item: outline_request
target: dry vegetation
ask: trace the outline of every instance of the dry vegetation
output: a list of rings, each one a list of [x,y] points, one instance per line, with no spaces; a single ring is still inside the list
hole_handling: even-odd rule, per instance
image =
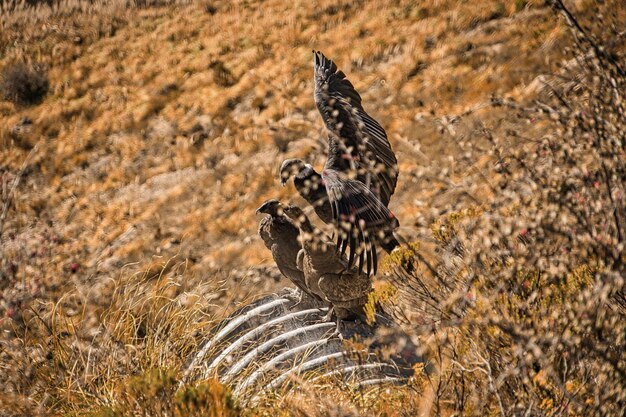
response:
[[[0,405],[1,415],[278,415],[623,415],[626,406],[624,317],[625,203],[624,37],[626,12],[622,2],[566,2],[584,30],[573,30],[564,15],[543,2],[370,1],[177,1],[99,2],[76,0],[34,9],[5,0],[0,13],[0,68],[3,99],[0,103]],[[409,281],[396,265],[412,261],[408,253],[387,260],[387,276],[399,285],[398,303],[410,305],[406,330],[424,347],[433,367],[428,373],[418,369],[410,387],[367,391],[332,385],[306,387],[294,394],[272,398],[250,410],[240,410],[226,388],[213,381],[175,391],[182,367],[217,317],[253,296],[285,286],[256,233],[255,209],[267,197],[296,200],[293,189],[278,186],[276,167],[286,157],[304,157],[319,166],[325,159],[323,128],[312,99],[312,48],[333,57],[362,94],[365,107],[386,129],[400,164],[401,176],[390,206],[402,223],[400,234],[418,251],[418,267]],[[33,100],[21,100],[12,88],[23,77],[48,86]]]

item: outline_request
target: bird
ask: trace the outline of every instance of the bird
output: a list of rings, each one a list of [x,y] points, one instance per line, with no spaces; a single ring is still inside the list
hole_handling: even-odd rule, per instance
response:
[[[294,185],[299,194],[313,207],[316,214],[325,224],[331,224],[334,222],[329,199],[320,174],[316,171],[312,165],[307,163],[300,159],[288,159],[283,161],[280,167],[280,181],[282,186],[285,186],[290,177],[294,175]]]
[[[271,251],[273,258],[281,273],[298,287],[301,292],[300,297],[292,307],[300,303],[303,293],[317,301],[321,301],[321,297],[310,291],[305,282],[305,277],[303,271],[297,267],[297,257],[300,250],[299,238],[300,234],[300,230],[289,218],[284,215],[283,205],[277,199],[268,199],[256,211],[257,214],[268,214],[261,219],[259,226],[259,233],[266,247]]]
[[[300,229],[301,248],[297,256],[297,267],[303,272],[306,285],[312,292],[330,304],[329,312],[325,318],[329,321],[333,313],[337,320],[337,332],[341,334],[340,326],[342,320],[364,318],[364,307],[368,300],[368,295],[373,290],[370,277],[354,268],[349,268],[348,263],[344,257],[340,255],[334,242],[326,237],[321,231],[313,226],[308,218],[298,206],[290,204],[284,207],[284,214],[292,220]]]
[[[360,95],[336,64],[318,51],[314,51],[314,101],[328,131],[328,158],[322,172],[318,174],[313,167],[298,159],[285,160],[280,166],[280,178],[283,185],[293,176],[296,188],[302,197],[311,204],[322,221],[337,226],[337,246],[343,255],[349,246],[350,252],[348,263],[351,268],[358,254],[359,269],[363,268],[365,258],[368,266],[366,273],[376,273],[377,266],[376,249],[378,243],[388,254],[400,244],[392,233],[400,224],[388,207],[389,201],[395,190],[398,174],[397,160],[383,128],[363,109]],[[325,187],[313,186],[319,182]]]

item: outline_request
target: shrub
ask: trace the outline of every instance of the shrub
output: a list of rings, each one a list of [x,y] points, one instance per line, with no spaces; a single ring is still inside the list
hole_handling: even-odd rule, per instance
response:
[[[22,62],[18,62],[5,67],[0,77],[0,91],[5,98],[17,104],[24,105],[36,104],[42,101],[48,91],[49,83],[46,72],[41,68],[37,66],[28,65]]]
[[[177,391],[177,382],[173,371],[165,369],[151,369],[138,375],[125,378],[119,385],[115,405],[100,408],[89,414],[94,417],[118,417],[131,415],[168,416],[182,417],[199,415],[210,417],[233,417],[240,414],[229,390],[216,380],[212,379],[199,383],[194,386],[186,385]]]
[[[551,2],[573,33],[571,57],[560,73],[548,78],[543,97],[531,103],[521,104],[503,99],[493,99],[493,106],[501,106],[512,118],[527,124],[540,120],[546,128],[543,137],[530,139],[510,129],[502,137],[482,128],[496,159],[497,186],[485,209],[451,213],[434,224],[432,230],[442,256],[432,279],[391,267],[392,281],[406,284],[398,290],[414,294],[409,306],[415,317],[429,316],[431,338],[425,349],[438,372],[428,378],[434,393],[433,408],[438,416],[447,404],[454,404],[454,415],[515,415],[622,416],[626,410],[626,316],[626,134],[626,73],[617,40],[621,35],[617,33],[610,2],[589,28],[579,22],[560,1]],[[414,320],[415,334],[425,335]]]

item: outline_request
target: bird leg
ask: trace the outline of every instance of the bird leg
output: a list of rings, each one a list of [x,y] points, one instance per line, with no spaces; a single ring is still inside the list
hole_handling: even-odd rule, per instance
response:
[[[330,338],[337,337],[341,340],[343,340],[342,329],[342,319],[337,315],[333,306],[331,305],[327,314],[322,318],[322,322],[328,322],[332,321],[332,315],[335,314],[336,322],[336,327],[334,332],[333,333],[330,337]]]
[[[342,319],[337,316],[336,319],[336,327],[335,331],[331,337],[337,336],[340,340],[344,340],[344,338],[342,334],[342,328],[343,328],[342,324]]]
[[[332,321],[332,316],[334,312],[334,308],[331,304],[329,307],[328,313],[322,318],[322,322],[328,322]]]

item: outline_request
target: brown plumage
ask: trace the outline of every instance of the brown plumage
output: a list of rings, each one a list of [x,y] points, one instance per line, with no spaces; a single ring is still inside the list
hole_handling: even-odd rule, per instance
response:
[[[346,259],[338,252],[336,245],[311,224],[308,218],[299,207],[292,205],[284,206],[284,214],[290,218],[300,229],[300,239],[302,243],[302,248],[298,254],[297,261],[298,268],[303,271],[306,285],[312,292],[331,304],[338,320],[357,318],[363,316],[363,310],[372,287],[369,275],[360,273],[356,268],[349,269]]]
[[[321,301],[320,297],[310,291],[305,282],[305,277],[303,271],[297,267],[297,257],[300,250],[299,238],[300,230],[290,219],[283,215],[283,207],[279,201],[274,199],[266,200],[257,210],[257,213],[261,213],[268,214],[260,221],[259,228],[259,234],[267,247],[272,253],[273,258],[281,273],[290,280],[305,294],[316,300]]]

